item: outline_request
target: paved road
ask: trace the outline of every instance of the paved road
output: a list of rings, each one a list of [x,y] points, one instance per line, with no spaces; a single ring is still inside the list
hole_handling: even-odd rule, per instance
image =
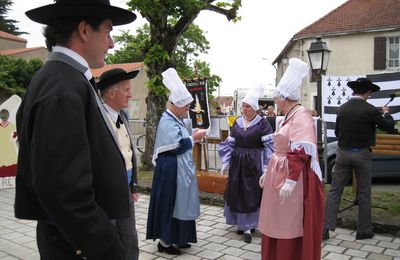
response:
[[[197,222],[198,242],[189,249],[183,250],[185,254],[174,258],[166,254],[157,252],[156,242],[145,240],[145,233],[149,196],[142,194],[136,206],[137,227],[139,232],[140,259],[183,259],[187,260],[198,259],[260,259],[260,234],[256,231],[251,244],[246,244],[239,235],[235,234],[235,227],[226,224],[222,214],[224,210],[220,207],[205,205],[201,205],[201,217]],[[37,250],[35,238],[35,221],[18,220],[13,217],[13,204],[15,191],[12,187],[7,189],[0,189],[0,259],[20,259],[33,260],[40,259]],[[355,241],[355,231],[344,229],[337,229],[335,233],[331,232],[331,239],[322,244],[322,259],[332,259],[336,260],[345,259],[354,260],[361,259],[400,260],[400,238],[389,236],[377,235],[372,239]]]

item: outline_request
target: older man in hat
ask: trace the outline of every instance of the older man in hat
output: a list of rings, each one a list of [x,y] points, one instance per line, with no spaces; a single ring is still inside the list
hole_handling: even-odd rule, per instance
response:
[[[356,240],[372,238],[373,234],[371,227],[371,147],[375,145],[375,130],[376,126],[383,130],[393,131],[394,125],[393,117],[389,113],[389,108],[385,106],[381,110],[366,102],[371,93],[379,91],[380,87],[374,84],[367,78],[359,78],[355,81],[352,81],[347,84],[353,91],[353,96],[347,102],[340,106],[337,112],[335,134],[338,139],[338,151],[335,166],[335,171],[326,203],[325,208],[325,216],[323,238],[324,240],[329,239],[329,230],[335,230],[336,224],[336,219],[344,187],[351,177],[354,170],[357,181],[357,198],[359,206]]]
[[[135,260],[139,258],[138,240],[136,226],[134,202],[138,201],[137,178],[137,168],[135,152],[128,125],[128,122],[123,109],[128,107],[129,100],[132,96],[130,79],[136,77],[139,71],[138,70],[129,72],[119,68],[115,68],[107,71],[102,74],[97,85],[102,97],[109,121],[111,124],[121,152],[124,158],[127,174],[127,178],[131,193],[129,197],[130,203],[130,216],[127,218],[117,219],[116,223],[122,240],[127,248],[129,260]]]
[[[110,33],[114,25],[126,24],[135,20],[136,15],[129,11],[110,5],[109,0],[56,0],[55,3],[27,11],[26,15],[32,20],[46,25],[44,32],[48,49],[52,51],[49,55],[48,60],[33,78],[17,114],[17,131],[19,135],[20,147],[18,161],[16,183],[15,214],[17,218],[37,220],[37,243],[41,259],[127,259],[126,249],[120,237],[115,223],[117,219],[130,217],[130,195],[124,158],[118,146],[106,112],[95,90],[90,69],[102,67],[107,51],[114,46]]]

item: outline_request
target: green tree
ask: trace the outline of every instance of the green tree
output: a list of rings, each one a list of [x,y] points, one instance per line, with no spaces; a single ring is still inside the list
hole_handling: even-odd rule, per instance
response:
[[[169,67],[177,67],[179,73],[181,73],[176,65],[180,62],[175,54],[183,33],[187,31],[189,27],[197,17],[201,11],[211,11],[225,16],[229,21],[238,19],[237,12],[241,4],[241,0],[228,0],[224,1],[208,0],[167,0],[163,1],[157,0],[131,0],[126,3],[132,10],[140,13],[149,23],[150,37],[149,42],[139,42],[145,47],[141,50],[147,69],[147,75],[149,79],[148,85],[149,93],[147,99],[147,108],[146,149],[141,158],[143,168],[151,169],[151,160],[158,121],[165,107],[165,103],[167,99],[167,92],[162,83],[161,73]],[[193,47],[187,44],[187,48]]]
[[[11,6],[14,2],[11,0],[0,0],[0,31],[2,31],[13,34],[19,36],[17,35],[25,34],[25,32],[20,32],[18,27],[15,25],[17,21],[12,19],[8,19],[6,16],[9,11]]]
[[[122,31],[121,35],[113,37],[114,42],[122,46],[113,53],[107,55],[106,59],[106,63],[110,64],[123,63],[138,62],[142,62],[145,58],[145,51],[150,42],[149,31],[149,25],[145,24],[144,26],[137,29],[135,35],[131,34],[129,30],[127,31]]]
[[[28,85],[35,72],[44,64],[40,59],[33,59],[26,61],[22,59],[5,56],[0,56],[0,102],[3,101],[12,95],[16,94],[22,97],[26,91]]]
[[[221,81],[221,78],[217,75],[212,75],[208,63],[195,59],[202,53],[206,53],[209,48],[209,43],[204,34],[203,30],[194,24],[191,24],[186,31],[182,33],[181,37],[179,38],[175,52],[172,55],[172,59],[175,60],[177,70],[183,78],[204,77],[208,77],[208,91],[210,98],[212,98],[211,93],[213,93]],[[137,29],[135,35],[133,35],[128,31],[122,31],[122,35],[113,37],[115,42],[122,46],[112,54],[107,55],[106,61],[108,64],[137,62],[142,62],[145,58],[145,51],[148,47],[150,42],[150,28],[148,24],[145,24],[144,26]],[[196,68],[198,75],[193,72],[193,68]]]

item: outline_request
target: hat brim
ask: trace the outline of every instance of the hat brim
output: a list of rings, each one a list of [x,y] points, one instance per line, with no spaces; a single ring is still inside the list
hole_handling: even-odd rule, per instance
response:
[[[120,73],[114,75],[104,80],[99,81],[96,85],[99,90],[103,90],[121,81],[122,81],[135,78],[139,72],[139,70],[135,70],[130,72]]]
[[[361,82],[355,81],[351,81],[347,83],[347,86],[354,90],[360,89],[371,90],[372,92],[376,92],[380,90],[380,87],[375,84],[371,83],[370,84],[366,84]]]
[[[132,12],[118,7],[101,4],[83,2],[79,4],[75,3],[52,4],[40,7],[30,10],[25,13],[27,17],[36,22],[47,25],[56,19],[68,17],[87,17],[108,18],[112,20],[113,25],[120,25],[127,24],[134,21],[136,19],[136,15]]]

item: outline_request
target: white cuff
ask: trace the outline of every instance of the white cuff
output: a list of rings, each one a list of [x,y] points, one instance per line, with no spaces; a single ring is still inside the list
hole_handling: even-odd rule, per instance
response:
[[[292,180],[290,179],[286,179],[285,184],[286,184],[293,187],[297,184],[297,181]]]

